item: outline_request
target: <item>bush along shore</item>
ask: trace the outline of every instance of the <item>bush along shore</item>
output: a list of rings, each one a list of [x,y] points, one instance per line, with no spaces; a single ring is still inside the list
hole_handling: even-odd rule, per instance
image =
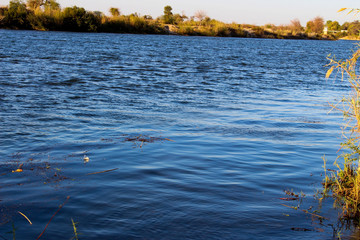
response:
[[[184,14],[174,14],[171,6],[165,6],[163,15],[154,19],[152,16],[135,13],[128,15],[123,15],[118,8],[110,8],[108,16],[101,12],[97,11],[88,11],[81,7],[74,6],[62,9],[56,0],[27,0],[27,3],[20,0],[11,0],[8,6],[0,7],[0,28],[9,29],[52,31],[93,32],[122,33],[155,34],[168,34],[192,36],[240,37],[249,38],[301,39],[325,39],[332,40],[351,35],[359,35],[360,26],[360,22],[347,23],[342,26],[335,21],[328,21],[325,23],[321,17],[316,17],[308,22],[304,28],[297,19],[291,21],[289,25],[276,26],[272,24],[268,24],[264,26],[258,26],[246,24],[226,23],[208,17],[204,11],[197,11],[194,15],[189,17]]]

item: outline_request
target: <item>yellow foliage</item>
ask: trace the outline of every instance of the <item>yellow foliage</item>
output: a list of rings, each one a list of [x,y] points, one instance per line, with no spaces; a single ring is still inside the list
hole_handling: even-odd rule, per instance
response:
[[[347,10],[349,8],[342,8],[337,11],[340,12]]]

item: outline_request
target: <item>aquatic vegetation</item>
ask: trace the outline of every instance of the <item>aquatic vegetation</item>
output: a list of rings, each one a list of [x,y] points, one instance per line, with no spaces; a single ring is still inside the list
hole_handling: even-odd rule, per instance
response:
[[[73,239],[78,240],[78,236],[77,227],[76,228],[77,222],[76,224],[72,218],[71,219],[72,223],[74,232],[74,235]]]

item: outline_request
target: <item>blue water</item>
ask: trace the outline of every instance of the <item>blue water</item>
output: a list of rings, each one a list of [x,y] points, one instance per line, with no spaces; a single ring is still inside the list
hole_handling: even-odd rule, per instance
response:
[[[11,239],[12,223],[16,228],[16,239],[36,239],[67,196],[71,196],[50,223],[41,239],[70,239],[74,236],[71,218],[77,223],[80,239],[332,239],[333,231],[328,222],[320,223],[304,213],[281,205],[298,205],[279,199],[286,197],[284,189],[305,194],[306,207],[317,206],[313,196],[321,186],[323,167],[322,155],[326,155],[330,165],[335,159],[339,148],[342,118],[336,111],[329,113],[329,103],[338,101],[349,92],[345,82],[325,80],[327,55],[331,53],[343,58],[347,57],[355,43],[348,41],[314,41],[130,35],[21,31],[0,30],[0,238]],[[331,210],[331,201],[321,214],[336,220],[337,212]],[[32,226],[18,212],[22,212],[33,222]],[[13,172],[22,164],[23,172]],[[89,156],[89,162],[84,163],[84,155]],[[305,228],[312,231],[297,231]]]

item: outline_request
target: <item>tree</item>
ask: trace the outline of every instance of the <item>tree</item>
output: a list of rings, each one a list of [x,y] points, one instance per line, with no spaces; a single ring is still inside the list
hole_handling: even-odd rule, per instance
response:
[[[345,22],[345,24],[344,22],[342,26],[341,24],[341,30],[348,30],[349,27],[351,23],[347,22]]]
[[[7,7],[0,7],[0,22],[5,16],[5,12],[7,11]]]
[[[153,17],[150,15],[145,15],[144,14],[143,19],[148,20],[153,20]]]
[[[314,19],[308,22],[307,21],[306,31],[310,33],[322,34],[324,27],[324,22],[323,18],[319,17],[315,17]]]
[[[53,11],[57,11],[61,9],[60,6],[61,5],[57,2],[55,1],[57,0],[45,0],[44,6],[44,10],[48,12],[51,11],[49,12]]]
[[[301,32],[303,28],[302,27],[300,21],[297,19],[293,19],[295,20],[291,20],[289,27],[293,34],[296,34]]]
[[[96,17],[101,18],[105,15],[100,11],[94,11],[93,13]]]
[[[360,23],[359,21],[355,21],[351,23],[348,28],[348,33],[349,35],[358,36],[360,32]]]
[[[19,0],[11,0],[9,4],[8,10],[5,13],[5,15],[4,19],[5,25],[10,26],[16,28],[24,29],[28,29],[29,27],[29,23],[27,19],[28,13],[27,8],[26,10],[26,5],[23,1]]]
[[[202,10],[197,10],[199,11],[195,12],[194,17],[198,19],[200,21],[204,20],[207,16],[206,12]]]
[[[120,14],[120,10],[117,8],[112,8],[114,7],[110,8],[110,10],[109,10],[112,16],[114,17],[118,17]]]
[[[328,20],[325,25],[328,29],[330,31],[340,31],[341,27],[339,23],[336,21],[334,21]]]
[[[30,10],[35,10],[41,7],[44,3],[44,1],[42,0],[27,0],[27,4],[26,4],[28,8],[32,9]]]
[[[163,19],[165,24],[172,24],[174,23],[174,19],[172,11],[172,7],[168,5],[164,7],[164,14]]]
[[[86,32],[96,32],[98,29],[100,25],[101,21],[99,17],[98,17],[94,14],[90,12],[87,12],[84,8],[80,8],[80,7],[75,6],[73,7],[68,7],[64,9],[63,14],[64,17],[63,22],[63,30],[67,31]]]
[[[176,14],[173,16],[174,22],[175,24],[179,24],[183,22],[184,21],[182,16],[180,14]]]
[[[172,16],[173,15],[172,11],[172,7],[168,5],[164,7],[164,15],[167,16]]]

